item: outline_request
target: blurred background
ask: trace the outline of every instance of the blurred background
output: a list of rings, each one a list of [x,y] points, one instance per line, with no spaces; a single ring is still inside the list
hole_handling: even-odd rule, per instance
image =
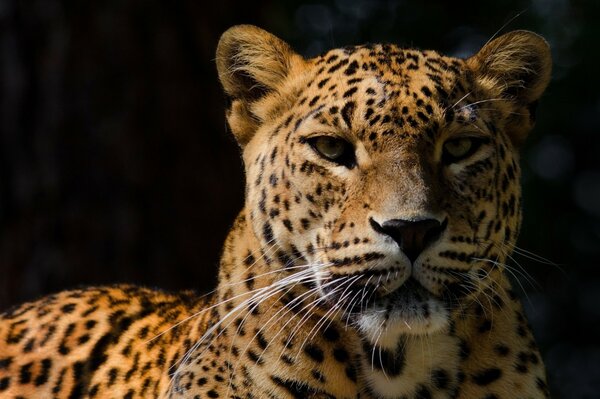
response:
[[[243,173],[235,142],[226,133],[221,93],[214,66],[214,51],[220,34],[233,24],[252,23],[274,32],[307,57],[341,45],[383,41],[424,48],[435,48],[456,56],[469,56],[499,30],[528,29],[542,34],[550,41],[555,62],[552,82],[540,106],[538,125],[523,151],[525,220],[514,265],[526,307],[547,364],[552,391],[555,398],[600,398],[600,83],[599,73],[600,3],[594,0],[497,0],[493,2],[387,0],[285,1],[134,1],[0,0],[0,309],[62,289],[84,285],[129,282],[168,289],[194,289],[204,292],[214,285],[221,243],[243,200]]]

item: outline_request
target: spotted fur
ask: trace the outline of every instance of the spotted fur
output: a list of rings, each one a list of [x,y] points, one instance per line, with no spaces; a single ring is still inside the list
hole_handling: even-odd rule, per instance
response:
[[[227,121],[242,150],[246,171],[246,202],[225,243],[216,293],[204,300],[188,294],[174,295],[128,286],[97,288],[59,293],[5,312],[0,319],[0,397],[313,398],[542,398],[548,396],[543,363],[519,301],[511,289],[506,262],[515,245],[521,218],[518,148],[534,124],[534,107],[549,81],[551,62],[547,42],[533,33],[518,30],[492,40],[471,58],[461,59],[381,43],[336,49],[311,59],[302,58],[278,38],[253,26],[236,26],[223,34],[217,50],[217,68],[228,100]]]

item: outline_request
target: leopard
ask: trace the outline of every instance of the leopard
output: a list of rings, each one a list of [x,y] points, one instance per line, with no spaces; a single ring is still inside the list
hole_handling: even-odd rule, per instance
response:
[[[333,49],[314,57],[303,57],[277,36],[252,25],[237,25],[224,32],[217,45],[216,68],[225,95],[227,127],[238,143],[245,170],[245,204],[225,238],[215,291],[204,296],[188,291],[174,293],[132,285],[88,287],[61,292],[6,310],[0,317],[0,398],[272,398],[493,399],[550,397],[545,367],[508,266],[522,223],[519,152],[535,123],[537,105],[550,80],[552,64],[549,43],[533,32],[517,30],[492,38],[470,57],[460,58],[393,44],[367,44]]]

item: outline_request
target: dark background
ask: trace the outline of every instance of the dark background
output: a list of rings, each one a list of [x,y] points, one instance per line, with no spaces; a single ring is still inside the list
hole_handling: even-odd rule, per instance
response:
[[[214,64],[214,52],[220,33],[236,23],[254,23],[282,37],[304,55],[314,55],[330,47],[367,42],[385,41],[424,48],[435,48],[457,56],[469,56],[515,15],[504,31],[526,28],[543,34],[551,44],[555,61],[552,81],[539,109],[539,123],[523,152],[525,219],[519,247],[536,255],[515,254],[514,271],[524,288],[524,302],[548,367],[551,386],[556,398],[600,398],[600,135],[600,93],[599,76],[600,2],[567,0],[469,2],[455,1],[253,1],[115,1],[0,0],[0,310],[50,292],[81,285],[130,282],[169,289],[193,288],[202,291],[214,285],[221,243],[243,200],[243,174],[235,142],[226,133],[221,95]]]

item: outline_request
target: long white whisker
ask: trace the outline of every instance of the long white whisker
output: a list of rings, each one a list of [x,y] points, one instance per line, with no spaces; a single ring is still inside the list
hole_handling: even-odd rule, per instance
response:
[[[287,286],[288,284],[297,283],[303,280],[312,278],[312,270],[305,270],[282,279],[275,282],[272,285],[254,290],[255,294],[235,307],[225,315],[220,318],[219,322],[209,328],[204,334],[187,352],[182,359],[178,362],[179,366],[173,375],[175,376],[181,371],[181,367],[186,364],[191,355],[210,336],[212,336],[215,331],[221,327],[224,321],[244,308],[256,301],[261,302],[266,298],[275,294]],[[214,339],[217,339],[235,320],[231,320]],[[246,295],[249,293],[244,293],[242,295]],[[204,351],[199,356],[200,358]]]
[[[497,101],[505,101],[505,99],[499,98],[494,98],[492,99],[481,100],[471,103],[467,104],[461,107],[457,110],[459,112],[466,108],[471,107],[471,106],[483,103]]]
[[[469,96],[472,92],[471,91],[467,93],[457,101],[450,107],[450,109],[454,109],[459,103]],[[444,112],[446,111],[445,109]]]

